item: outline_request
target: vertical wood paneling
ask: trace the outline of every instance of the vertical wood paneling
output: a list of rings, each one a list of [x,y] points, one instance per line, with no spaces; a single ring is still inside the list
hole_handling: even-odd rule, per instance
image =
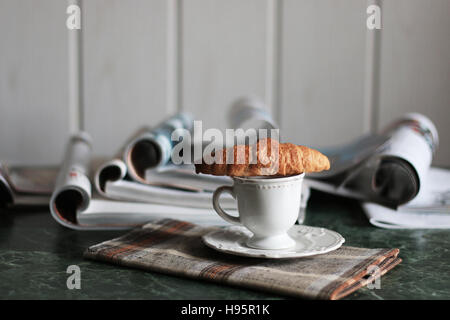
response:
[[[86,128],[93,136],[95,153],[102,155],[112,155],[133,131],[143,125],[154,125],[166,116],[167,30],[167,4],[165,0],[134,0],[130,1],[112,0],[90,0],[84,2],[83,46],[84,50],[84,111]]]
[[[420,112],[430,117],[437,125],[442,142],[434,164],[450,166],[450,62],[450,17],[450,2],[446,0],[423,1],[419,0],[341,0],[166,0],[82,0],[83,22],[82,57],[84,61],[80,75],[82,100],[76,101],[77,72],[72,71],[77,33],[66,30],[66,5],[79,0],[1,0],[0,8],[0,160],[34,163],[59,163],[68,132],[82,125],[93,135],[95,154],[111,155],[136,128],[145,124],[155,124],[168,114],[180,110],[190,111],[208,127],[224,128],[227,123],[225,116],[229,105],[241,95],[255,94],[265,99],[269,109],[281,124],[283,140],[320,147],[346,142],[375,127],[379,127],[406,112]],[[382,31],[373,34],[366,30],[367,4],[377,2],[382,4]]]
[[[434,163],[438,165],[450,166],[450,31],[450,1],[446,0],[423,1],[419,0],[398,0],[394,1],[383,1],[381,47],[380,96],[380,126],[384,125],[393,119],[407,112],[420,112],[431,118],[436,125],[440,136],[440,147],[436,155]]]
[[[0,6],[0,159],[10,162],[17,162],[34,164],[57,163],[61,160],[69,123],[67,107],[68,95],[68,80],[67,53],[66,2],[57,0],[44,0],[40,1],[26,0],[1,0]]]
[[[363,133],[364,105],[364,80],[366,37],[366,1],[354,0],[335,1],[331,0],[284,0],[283,5],[282,71],[281,82],[282,87],[281,98],[282,107],[281,114],[282,137],[287,141],[321,147],[347,142]]]
[[[254,94],[264,99],[265,95],[266,55],[266,1],[256,0],[192,0],[183,2],[183,10],[182,23],[183,27],[182,44],[182,108],[191,112],[198,118],[204,119],[203,128],[211,127],[224,128],[228,125],[225,117],[229,106],[234,100],[243,95]]]

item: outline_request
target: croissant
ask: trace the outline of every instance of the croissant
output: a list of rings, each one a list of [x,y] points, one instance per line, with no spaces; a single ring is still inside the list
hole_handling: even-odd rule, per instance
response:
[[[215,175],[240,176],[263,176],[274,175],[285,176],[299,174],[305,172],[317,172],[330,169],[330,163],[327,157],[318,151],[304,146],[300,146],[289,143],[279,143],[273,139],[268,138],[259,140],[256,145],[239,145],[214,152],[209,156],[203,158],[201,163],[195,164],[196,172],[201,173]]]

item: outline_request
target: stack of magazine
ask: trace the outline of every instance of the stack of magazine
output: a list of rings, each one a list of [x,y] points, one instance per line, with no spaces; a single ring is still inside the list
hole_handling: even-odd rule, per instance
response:
[[[0,203],[7,206],[49,204],[52,216],[64,226],[75,229],[117,229],[130,228],[158,218],[174,218],[207,225],[227,225],[212,209],[212,193],[219,186],[232,184],[232,178],[195,174],[194,164],[175,164],[170,156],[178,143],[188,142],[193,149],[198,142],[183,138],[174,141],[172,134],[176,131],[191,134],[194,126],[193,118],[187,114],[179,113],[153,127],[143,128],[134,133],[111,159],[93,159],[92,140],[86,132],[78,133],[69,138],[61,167],[33,167],[0,165]],[[302,196],[302,207],[299,213],[299,224],[303,221],[311,188],[360,201],[368,219],[375,226],[387,228],[450,228],[450,170],[431,167],[433,155],[438,146],[438,134],[432,122],[422,114],[408,114],[394,121],[379,133],[366,135],[345,146],[319,149],[330,158],[331,170],[306,176]],[[254,97],[238,99],[230,109],[228,123],[231,128],[278,129],[277,125],[267,112],[260,100]],[[236,215],[236,203],[232,196],[221,198],[221,205]],[[281,142],[283,133],[280,128]]]
[[[176,165],[171,162],[172,152],[179,141],[184,142],[184,136],[174,141],[172,135],[177,129],[188,134],[192,133],[194,120],[189,114],[179,113],[165,120],[153,127],[144,127],[134,133],[111,159],[97,159],[93,157],[92,142],[88,133],[80,132],[72,135],[67,143],[61,166],[48,168],[0,165],[0,203],[7,206],[48,204],[52,215],[61,225],[78,230],[121,229],[135,227],[154,219],[171,218],[207,225],[224,225],[228,224],[215,213],[212,206],[212,193],[221,185],[232,185],[232,178],[196,174],[193,163]],[[266,121],[269,117],[259,101],[254,98],[244,98],[237,101],[230,109],[230,116],[237,126],[255,125],[266,128],[272,126]],[[230,195],[224,195],[221,199],[221,206],[237,216],[236,202]],[[201,148],[204,142],[200,140]],[[194,148],[193,142],[190,148]]]
[[[133,227],[155,219],[168,217],[182,219],[196,223],[219,225],[225,223],[213,211],[211,201],[213,191],[220,185],[231,185],[231,179],[224,177],[196,177],[193,167],[168,165],[153,169],[146,175],[146,183],[133,179],[124,160],[118,157],[109,161],[92,158],[91,140],[87,133],[81,132],[72,136],[67,143],[64,160],[60,167],[0,166],[0,203],[4,206],[49,205],[52,216],[61,224],[72,229],[121,229]],[[232,198],[223,197],[221,205],[233,212],[236,206]],[[129,163],[134,168],[135,164]]]

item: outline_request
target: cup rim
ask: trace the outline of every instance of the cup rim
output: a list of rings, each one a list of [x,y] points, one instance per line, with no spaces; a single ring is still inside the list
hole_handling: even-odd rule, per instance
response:
[[[303,179],[305,175],[304,171],[303,173],[295,175],[285,176],[253,176],[246,177],[236,176],[232,177],[233,180],[237,180],[243,182],[247,182],[260,184],[265,183],[277,183],[290,182]]]

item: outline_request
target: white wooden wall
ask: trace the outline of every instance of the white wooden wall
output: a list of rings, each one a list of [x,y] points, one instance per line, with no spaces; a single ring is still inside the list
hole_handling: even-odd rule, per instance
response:
[[[0,0],[0,159],[12,162],[41,163],[56,163],[61,160],[65,140],[71,131],[82,127],[92,134],[96,154],[111,156],[133,130],[144,124],[154,124],[177,110],[188,110],[204,121],[204,126],[224,128],[226,109],[234,99],[246,94],[256,94],[265,100],[269,110],[280,123],[285,140],[318,147],[347,142],[361,134],[376,129],[405,112],[422,112],[434,121],[440,134],[441,144],[434,164],[450,166],[450,4],[450,0],[367,0],[68,0]],[[68,3],[80,3],[83,14],[81,31],[68,31],[65,25]],[[366,7],[375,2],[382,6],[382,31],[368,31],[366,27]]]

